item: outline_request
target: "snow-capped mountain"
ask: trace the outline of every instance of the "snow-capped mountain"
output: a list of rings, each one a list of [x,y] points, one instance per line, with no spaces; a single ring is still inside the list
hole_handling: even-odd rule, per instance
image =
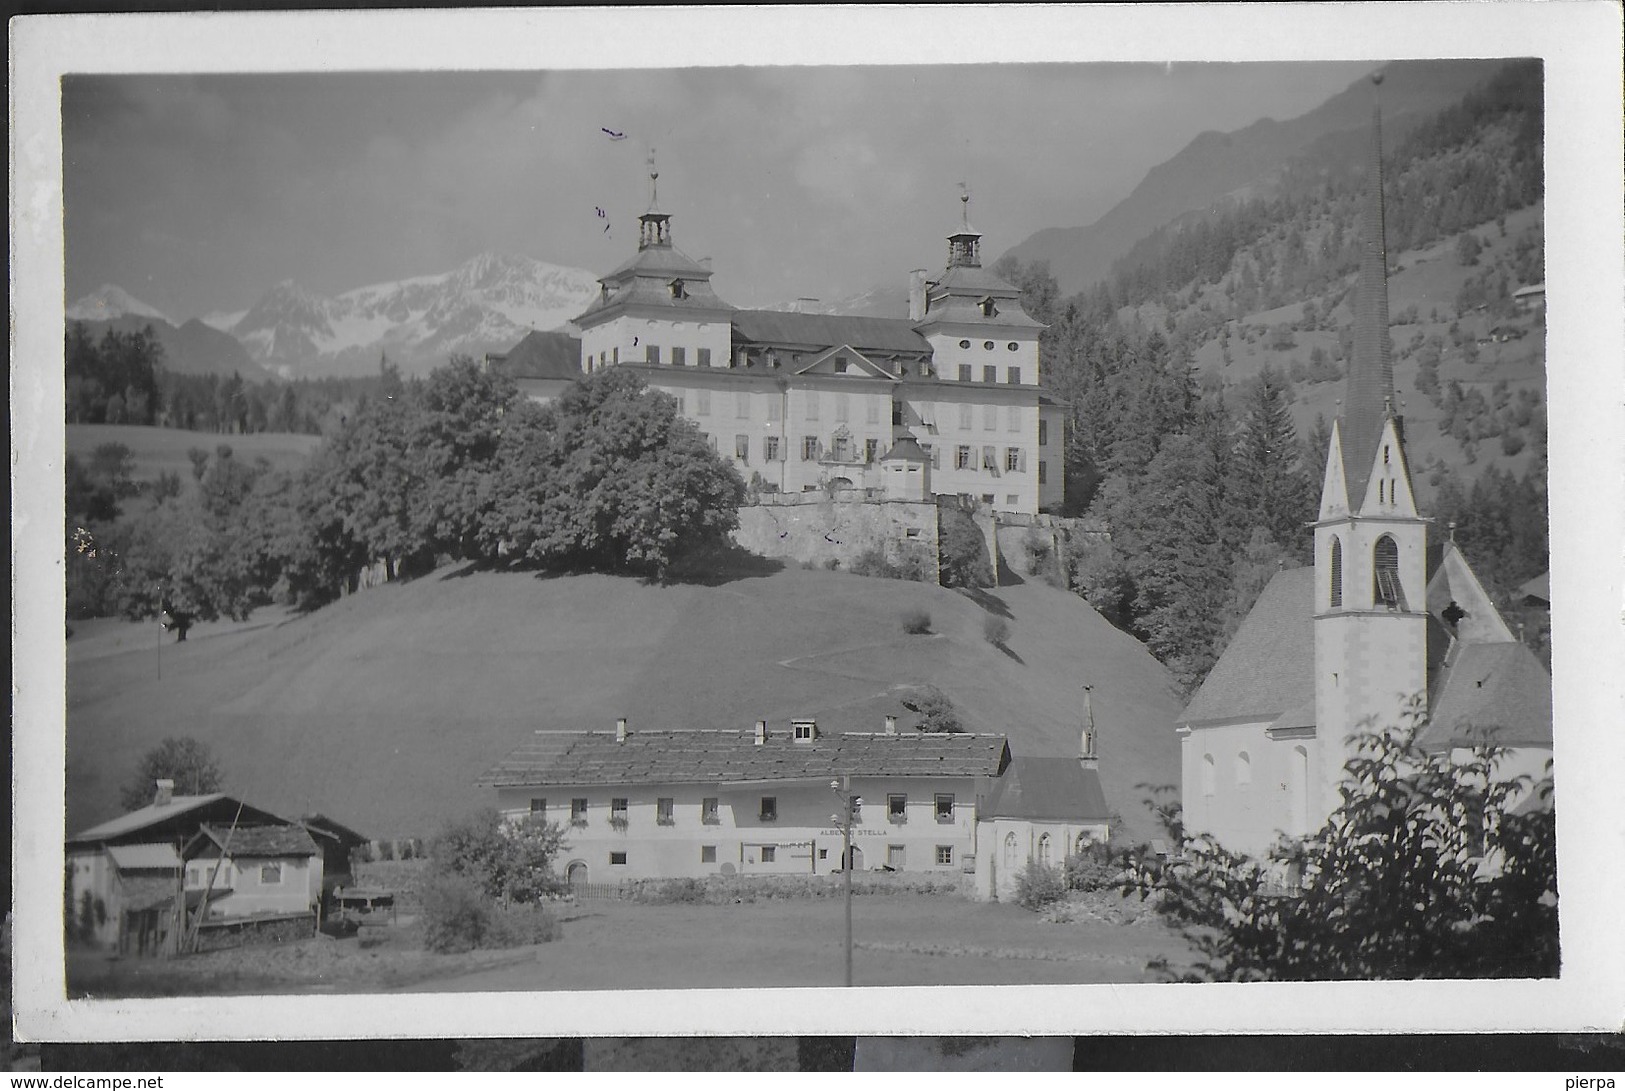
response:
[[[406,372],[421,372],[445,362],[451,354],[479,355],[508,349],[531,330],[554,330],[581,313],[599,292],[597,277],[588,271],[549,264],[522,256],[484,253],[449,272],[358,288],[330,298],[311,293],[290,280],[276,285],[228,328],[256,359],[287,377],[372,370],[382,354]]]
[[[103,284],[93,292],[77,300],[66,309],[66,317],[71,320],[90,321],[105,321],[128,315],[157,319],[174,324],[158,309],[137,299],[120,287],[110,284]]]

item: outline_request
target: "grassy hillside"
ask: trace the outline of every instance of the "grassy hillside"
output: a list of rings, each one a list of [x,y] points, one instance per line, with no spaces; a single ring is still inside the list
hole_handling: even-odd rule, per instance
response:
[[[225,434],[135,425],[66,424],[66,451],[86,461],[99,444],[121,442],[131,449],[136,461],[135,481],[153,481],[163,472],[177,473],[186,481],[190,481],[192,470],[187,451],[195,446],[212,453],[222,442],[233,448],[234,456],[249,460],[263,456],[277,469],[289,469],[300,466],[321,441],[321,436],[301,434],[268,432],[245,434]]]
[[[1112,628],[1080,598],[1037,583],[1004,589],[988,606],[1011,613],[1009,654],[989,645],[981,633],[986,609],[962,594],[932,586],[794,569],[716,586],[647,586],[633,580],[597,575],[544,579],[529,574],[447,571],[361,593],[307,616],[163,646],[160,681],[155,648],[69,659],[67,729],[68,827],[74,830],[116,814],[116,790],[143,751],[168,734],[192,734],[210,741],[223,761],[228,787],[263,807],[289,814],[318,810],[374,836],[428,835],[449,817],[491,801],[473,780],[535,729],[609,728],[620,715],[637,727],[745,727],[760,717],[782,727],[790,716],[814,716],[828,730],[879,730],[887,712],[903,715],[898,686],[933,682],[953,696],[975,729],[1007,732],[1014,752],[1072,760],[1077,751],[1082,682],[1093,682],[1103,778],[1110,801],[1138,836],[1153,835],[1136,784],[1178,782],[1178,746],[1171,724],[1180,706],[1165,670],[1133,639]],[[899,615],[916,606],[931,612],[933,635],[903,634]]]

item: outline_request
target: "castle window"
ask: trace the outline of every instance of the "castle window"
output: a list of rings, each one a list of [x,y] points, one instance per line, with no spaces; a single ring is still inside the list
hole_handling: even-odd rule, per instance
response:
[[[777,821],[778,816],[777,797],[769,796],[760,797],[758,816],[759,820],[765,822]]]
[[[878,439],[872,438],[865,439],[865,462],[869,463],[873,463],[877,460],[879,443]]]
[[[1383,535],[1376,543],[1373,553],[1373,568],[1374,604],[1393,609],[1403,609],[1405,604],[1398,576],[1398,552],[1397,545],[1391,536]]]
[[[1046,833],[1040,836],[1037,847],[1037,859],[1040,866],[1048,867],[1051,861],[1051,836]]]
[[[995,346],[993,341],[989,340],[984,342],[982,347],[987,351],[992,351]]]
[[[1020,470],[1021,458],[1021,452],[1019,448],[1006,448],[1005,455],[1005,470],[1008,472],[1014,472]]]
[[[960,364],[958,367],[958,380],[962,382],[972,382],[972,366],[968,364]]]
[[[837,356],[834,361],[834,369],[836,373],[846,373],[848,370],[848,359],[843,356]]]
[[[1047,462],[1041,459],[1038,463],[1038,484],[1043,485],[1047,484]]]
[[[588,799],[584,798],[573,798],[571,802],[571,811],[570,820],[572,826],[585,826],[587,822]]]
[[[748,464],[749,460],[749,436],[744,434],[736,434],[735,441],[735,458],[743,463]]]
[[[1334,536],[1332,540],[1330,554],[1330,606],[1335,608],[1342,606],[1342,549],[1340,539]]]
[[[652,344],[646,344],[646,362],[652,364],[660,364],[660,350],[658,345]]]
[[[529,813],[533,815],[545,816],[546,812],[546,799],[541,797],[534,797],[530,799],[529,808]]]
[[[801,455],[802,461],[815,461],[818,457],[819,439],[815,436],[804,436],[802,442],[802,450]]]
[[[717,859],[717,846],[713,845],[701,845],[701,863],[715,863]]]
[[[708,348],[699,348],[697,351],[697,365],[700,367],[711,367],[711,350]]]
[[[982,468],[997,473],[999,468],[997,457],[997,449],[992,445],[982,447]]]
[[[1251,786],[1252,774],[1250,756],[1246,751],[1241,751],[1236,757],[1234,767],[1234,778],[1237,788]]]
[[[962,470],[970,468],[973,455],[972,448],[967,445],[960,445],[956,447],[955,464],[955,468]]]
[[[972,346],[968,339],[961,339],[958,346],[962,349],[968,349]]]
[[[1020,346],[1019,346],[1018,342],[1012,341],[1007,344],[1007,350],[1013,352],[1018,351]]]
[[[613,851],[609,854],[610,858],[610,864],[613,866],[624,866],[627,862],[627,853],[624,851]]]
[[[657,825],[673,825],[675,821],[674,816],[674,797],[658,797],[657,802]]]
[[[701,814],[701,820],[703,824],[720,824],[718,797],[706,797],[702,799]]]
[[[781,460],[780,439],[776,436],[766,436],[764,440],[764,460],[768,462]]]
[[[997,382],[997,367],[994,365],[985,365],[983,368],[983,375],[982,380],[984,383],[993,384]]]
[[[675,366],[686,366],[686,348],[681,346],[673,347],[672,354],[672,364]]]
[[[669,287],[672,298],[677,299],[683,299],[687,298],[686,288],[683,279],[675,279],[669,283]]]
[[[613,347],[612,358],[613,363],[618,364],[619,362],[619,346]]]
[[[950,845],[939,845],[935,847],[935,855],[936,863],[940,866],[950,866],[953,862],[953,847]]]
[[[1018,385],[1022,383],[1021,370],[1020,366],[1013,366],[1008,369],[1007,375],[1008,383],[1014,385]]]
[[[990,297],[981,301],[981,307],[984,317],[995,317],[999,314],[996,305],[993,299]],[[992,348],[992,342],[987,342],[985,347]]]
[[[1038,429],[1037,442],[1039,446],[1046,446],[1048,443],[1048,434],[1047,421],[1041,418],[1038,423]]]
[[[761,860],[763,864],[776,862],[776,850],[777,846],[771,845],[763,845],[760,850]]]

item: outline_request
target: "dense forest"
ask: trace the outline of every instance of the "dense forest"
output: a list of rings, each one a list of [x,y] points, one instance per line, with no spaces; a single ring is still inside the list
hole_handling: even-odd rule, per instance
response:
[[[1111,547],[1070,547],[1063,558],[1063,578],[1113,622],[1143,640],[1187,688],[1199,684],[1274,571],[1312,560],[1307,524],[1314,519],[1330,428],[1324,417],[1300,437],[1289,413],[1296,384],[1340,380],[1352,345],[1348,324],[1331,320],[1358,266],[1362,176],[1287,175],[1273,197],[1254,197],[1153,234],[1119,262],[1109,280],[1063,301],[1046,266],[1004,259],[995,271],[1022,289],[1025,309],[1043,323],[1041,374],[1048,394],[1069,408],[1065,470],[1068,514],[1087,514],[1110,528]],[[1441,464],[1427,468],[1440,535],[1451,533],[1502,605],[1515,614],[1512,591],[1547,568],[1544,409],[1538,392],[1497,382],[1490,391],[1439,377],[1438,362],[1449,352],[1472,363],[1480,344],[1458,319],[1481,309],[1491,321],[1513,314],[1512,288],[1542,279],[1539,233],[1515,240],[1511,265],[1469,274],[1451,314],[1430,314],[1448,333],[1415,335],[1394,347],[1398,359],[1417,358],[1420,390],[1440,409],[1439,430],[1457,440],[1470,467],[1479,443],[1496,439],[1507,455],[1532,447],[1535,458],[1521,478],[1489,466],[1475,479]],[[1538,64],[1513,64],[1473,96],[1413,130],[1385,163],[1389,253],[1459,235],[1453,258],[1463,268],[1477,264],[1478,225],[1498,223],[1541,197],[1541,72]],[[1225,355],[1234,318],[1302,302],[1300,317],[1266,333],[1286,349],[1303,330],[1336,329],[1334,346],[1232,384],[1197,376],[1196,349],[1216,339]],[[1166,321],[1149,324],[1139,318],[1145,304],[1159,304]],[[1420,321],[1415,313],[1399,313],[1394,326]]]
[[[185,374],[165,369],[163,347],[151,329],[126,333],[108,328],[99,340],[92,337],[83,323],[71,321],[66,328],[65,381],[66,419],[68,423],[153,425],[224,434],[271,432],[322,434],[338,423],[358,398],[382,396],[401,382],[398,370],[382,359],[378,375],[295,380],[290,382],[245,382],[239,375]]]

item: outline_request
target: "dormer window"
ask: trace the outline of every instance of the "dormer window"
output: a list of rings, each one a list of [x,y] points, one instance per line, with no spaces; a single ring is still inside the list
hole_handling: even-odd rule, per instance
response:
[[[998,310],[994,300],[991,296],[982,300],[980,304],[984,317],[992,318],[998,316]]]
[[[793,721],[793,738],[795,743],[809,743],[817,737],[816,721]]]
[[[669,287],[672,298],[681,300],[687,298],[685,283],[681,278],[671,280]]]
[[[847,373],[849,364],[848,359],[844,356],[837,356],[834,361],[834,369],[836,373]]]

